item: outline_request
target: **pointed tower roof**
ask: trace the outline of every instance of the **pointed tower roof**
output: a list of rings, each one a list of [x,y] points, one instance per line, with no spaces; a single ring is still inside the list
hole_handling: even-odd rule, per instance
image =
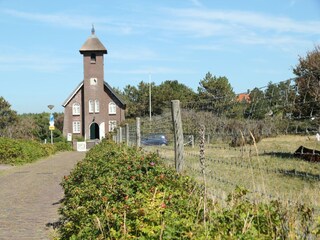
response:
[[[95,31],[94,26],[92,26],[91,35],[82,46],[79,51],[82,55],[85,52],[92,52],[90,51],[101,52],[107,54],[107,50],[97,37],[95,34]]]

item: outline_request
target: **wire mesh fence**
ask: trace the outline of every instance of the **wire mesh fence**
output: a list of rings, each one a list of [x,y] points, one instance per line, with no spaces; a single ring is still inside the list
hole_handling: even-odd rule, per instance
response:
[[[180,111],[183,131],[183,151],[184,163],[183,172],[202,182],[204,169],[206,173],[206,184],[211,197],[222,200],[226,199],[227,195],[233,191],[236,186],[242,186],[249,190],[248,198],[255,202],[257,198],[268,200],[280,200],[288,204],[306,204],[312,206],[319,215],[320,213],[320,157],[319,153],[320,143],[319,131],[320,125],[320,106],[316,95],[309,96],[297,93],[298,86],[292,79],[273,85],[279,88],[266,87],[253,89],[247,93],[247,98],[228,102],[212,100],[181,103]],[[136,122],[127,125],[122,132],[121,140],[117,137],[119,142],[126,142],[131,146],[136,146],[138,141],[143,141],[144,137],[150,134],[160,133],[166,136],[169,144],[154,146],[140,145],[146,151],[157,152],[168,166],[175,167],[175,161],[176,155],[174,123],[170,111],[159,116],[152,116],[152,118],[141,118],[140,130],[141,140],[137,139],[137,127]],[[304,154],[296,155],[296,150],[302,146],[313,151],[305,154],[314,156],[313,161],[301,158]],[[204,126],[203,136],[199,135],[200,126]],[[200,142],[204,142],[204,146],[199,146]]]

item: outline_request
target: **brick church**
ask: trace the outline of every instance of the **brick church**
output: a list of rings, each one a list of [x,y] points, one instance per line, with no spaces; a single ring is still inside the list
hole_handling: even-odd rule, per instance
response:
[[[63,134],[64,136],[83,137],[86,139],[101,139],[105,137],[106,133],[111,132],[125,119],[125,104],[117,95],[109,84],[104,81],[104,54],[107,54],[107,50],[95,34],[94,26],[93,28],[92,26],[91,35],[82,46],[79,51],[83,56],[84,78],[76,88],[65,101],[62,106],[64,107],[64,121]]]

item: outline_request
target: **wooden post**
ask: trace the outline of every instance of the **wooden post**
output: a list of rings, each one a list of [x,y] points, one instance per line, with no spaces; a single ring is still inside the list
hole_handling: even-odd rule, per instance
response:
[[[194,135],[191,135],[191,145],[193,149],[194,147]]]
[[[137,148],[140,148],[141,144],[141,138],[140,123],[140,119],[138,116],[136,119],[136,144]]]
[[[120,131],[118,127],[116,132],[117,134],[116,139],[116,143],[119,144],[120,142],[120,135],[119,137]]]
[[[123,139],[122,141],[122,127],[119,127],[119,143],[122,143]]]
[[[127,122],[125,126],[126,128],[126,144],[128,147],[130,143],[129,139],[130,141],[129,132],[129,125]]]
[[[175,154],[175,167],[177,172],[181,172],[183,170],[184,164],[184,149],[183,134],[181,116],[180,105],[180,101],[178,100],[173,100],[171,101],[172,109],[172,115],[174,134],[174,144],[175,150],[174,148]]]
[[[205,175],[205,127],[204,125],[200,125],[199,132],[199,147],[200,149],[199,156],[201,171],[201,173]]]
[[[203,210],[203,214],[204,214],[203,218],[205,230],[206,230],[206,213],[207,195],[206,181],[205,162],[205,127],[204,125],[200,125],[199,132],[199,149],[200,147],[199,157],[201,172],[203,176],[204,189],[204,193]]]

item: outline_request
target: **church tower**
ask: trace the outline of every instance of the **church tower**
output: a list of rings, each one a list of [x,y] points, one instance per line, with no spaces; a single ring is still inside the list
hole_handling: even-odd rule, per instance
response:
[[[103,98],[104,94],[104,54],[107,54],[107,50],[95,34],[95,30],[92,25],[91,35],[82,46],[79,51],[83,56],[83,68],[84,74],[83,91],[83,109],[84,113],[89,113],[82,115],[85,117],[84,122],[87,126],[82,126],[86,128],[82,130],[88,138],[93,139],[99,139],[101,134],[104,135],[105,130],[104,121],[104,116],[108,114],[104,111],[108,108],[107,107]]]
[[[113,132],[116,127],[125,119],[125,111],[126,105],[108,83],[104,80],[104,54],[107,54],[107,50],[105,47],[96,36],[94,27],[92,27],[91,34],[79,50],[83,57],[83,79],[76,88],[65,101],[62,106],[65,108],[64,113],[64,120],[63,133],[65,137],[73,136],[73,138],[82,137],[87,140],[91,139],[94,140],[106,137],[106,133]]]

